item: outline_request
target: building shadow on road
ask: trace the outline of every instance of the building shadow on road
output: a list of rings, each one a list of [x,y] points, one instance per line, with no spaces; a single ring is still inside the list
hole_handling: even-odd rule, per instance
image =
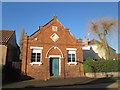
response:
[[[101,83],[102,85],[101,89],[102,88],[108,88],[106,87],[115,82],[116,82],[116,79],[112,78],[97,78],[99,79],[95,79],[89,82],[84,83],[86,82],[79,82],[72,84],[70,84],[66,85],[68,84],[64,85],[57,85],[49,86],[45,86],[35,87],[32,85],[24,87],[25,88],[73,88],[71,87],[78,88],[90,88],[85,86],[93,85],[97,86],[95,85],[99,86],[98,89],[100,86]],[[93,88],[95,87],[90,87]]]

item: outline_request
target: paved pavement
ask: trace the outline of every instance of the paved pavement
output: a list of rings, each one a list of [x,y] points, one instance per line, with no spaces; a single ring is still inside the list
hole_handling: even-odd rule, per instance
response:
[[[82,77],[84,78],[73,78],[61,79],[63,78],[58,79],[54,79],[46,80],[47,81],[43,80],[30,80],[18,82],[9,84],[3,85],[3,89],[6,88],[118,88],[118,87],[120,83],[120,81],[115,78],[97,78],[99,79],[95,78],[97,79],[93,78],[88,78]]]
[[[120,85],[120,81],[118,86],[118,81],[117,81],[113,83],[112,84],[108,82],[109,83],[105,83],[93,84],[79,84],[71,85],[61,86],[57,88],[120,88],[119,85]]]

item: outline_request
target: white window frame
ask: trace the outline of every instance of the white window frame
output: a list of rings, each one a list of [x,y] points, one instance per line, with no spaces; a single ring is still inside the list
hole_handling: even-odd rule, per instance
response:
[[[74,48],[66,48],[66,50],[72,50],[76,51],[78,49]]]
[[[68,52],[71,51],[75,51],[75,62],[72,62],[72,59],[71,62],[66,63],[69,65],[74,64],[72,65],[77,65],[76,58],[76,50],[78,49],[74,48],[66,48],[67,52],[67,56],[68,54]],[[68,58],[67,59],[68,61]]]
[[[32,62],[29,64],[34,65],[36,64],[40,66],[41,64],[42,66],[42,51],[43,47],[32,47],[31,45],[30,49],[42,50],[41,51],[40,62]]]

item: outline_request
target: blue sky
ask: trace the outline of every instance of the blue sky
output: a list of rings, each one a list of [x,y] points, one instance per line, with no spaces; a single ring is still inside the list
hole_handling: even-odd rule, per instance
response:
[[[88,25],[89,21],[95,19],[103,17],[109,17],[118,18],[118,3],[116,2],[55,2],[16,2],[10,2],[12,3],[3,2],[2,5],[2,29],[11,29],[16,30],[16,33],[17,41],[19,41],[20,32],[23,26],[25,27],[25,31],[26,31],[28,35],[30,35],[36,31],[38,30],[38,26],[42,26],[44,25],[51,20],[53,15],[56,14],[58,18],[58,19],[65,27],[70,29],[72,34],[77,38],[82,38],[82,39],[86,36],[90,40],[94,38],[96,38],[95,37],[91,35],[89,36],[87,35]],[[110,36],[109,41],[109,45],[111,46],[118,51],[117,48],[118,45],[117,40],[116,41],[114,40],[117,39],[116,34],[118,33],[114,33]]]

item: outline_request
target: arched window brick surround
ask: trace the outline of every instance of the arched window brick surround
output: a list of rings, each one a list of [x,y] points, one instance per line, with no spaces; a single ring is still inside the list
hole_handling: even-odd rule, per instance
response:
[[[64,58],[63,53],[60,48],[59,48],[55,46],[52,47],[48,50],[46,54],[46,58],[49,58],[49,56],[48,56],[50,51],[53,49],[58,49],[59,50],[61,54],[61,58]]]

